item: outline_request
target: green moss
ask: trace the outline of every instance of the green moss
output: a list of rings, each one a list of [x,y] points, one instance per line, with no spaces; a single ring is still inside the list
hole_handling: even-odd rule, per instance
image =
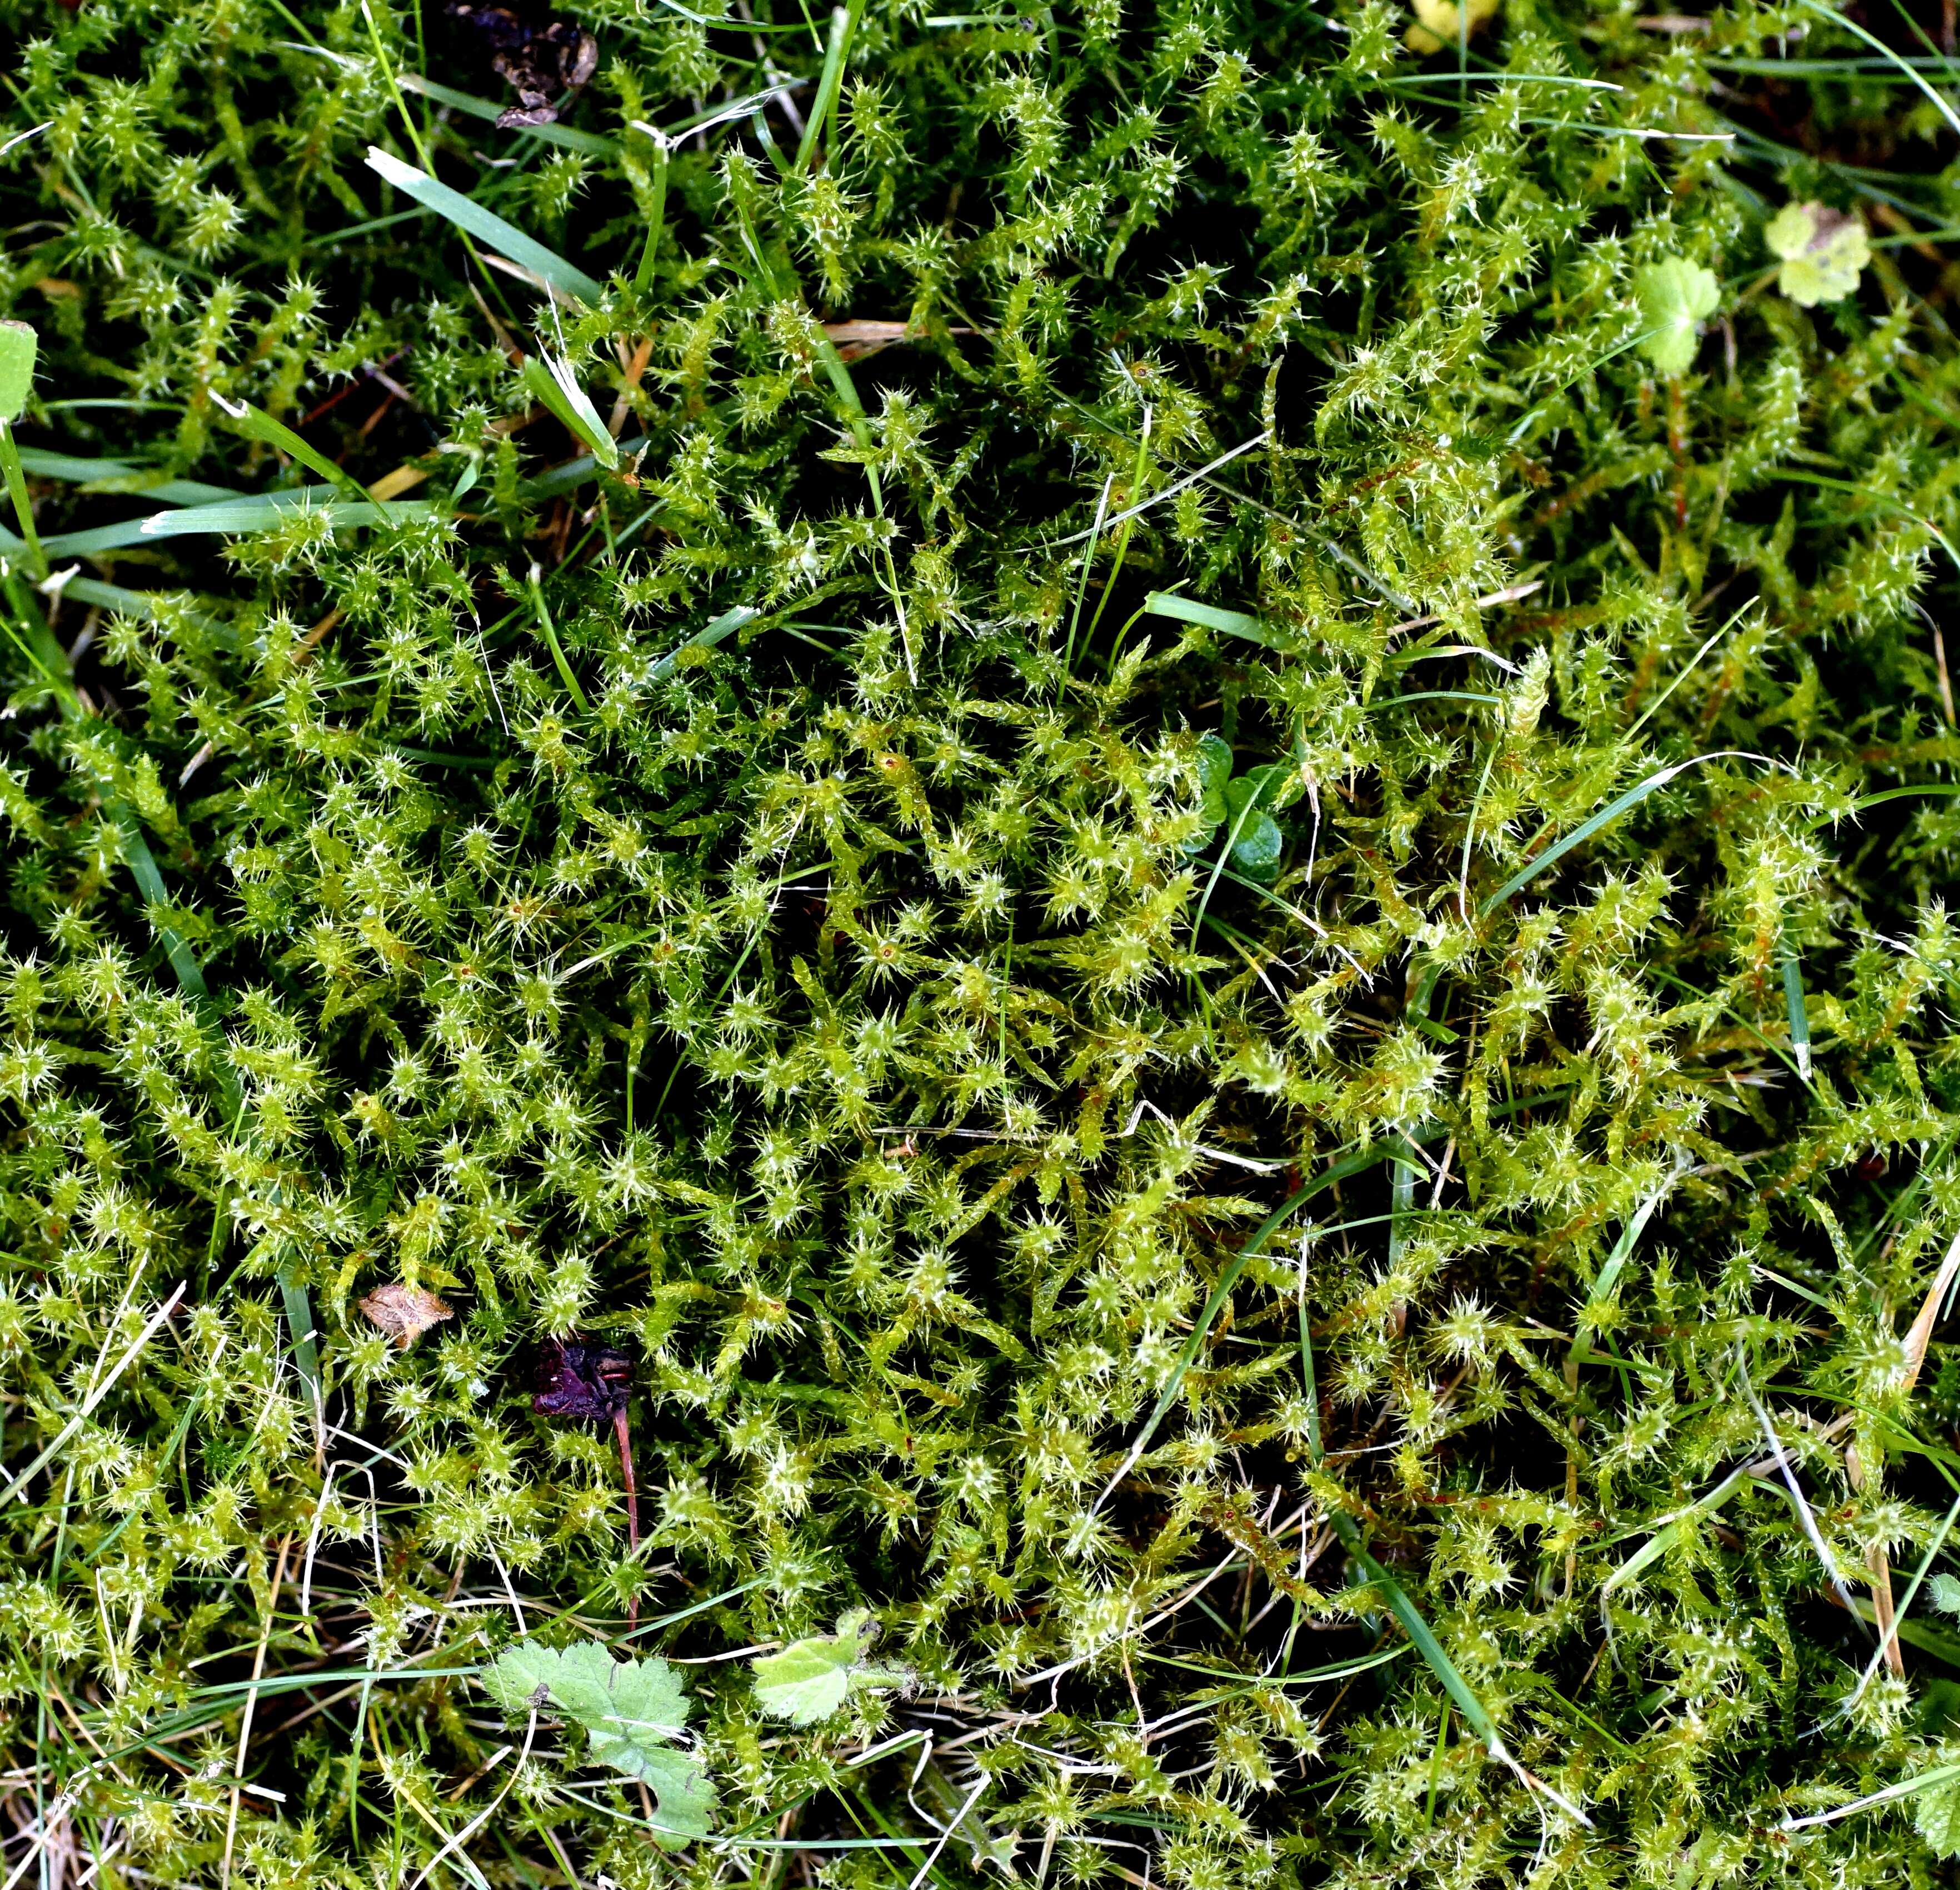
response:
[[[37,538],[7,537],[0,1203],[0,1739],[23,1882],[355,1884],[953,1883],[1007,1874],[1075,1885],[1931,1883],[1960,1818],[1946,1591],[1958,1394],[1939,1304],[1960,1215],[1951,691],[1939,624],[1955,578],[1960,383],[1941,253],[1876,237],[1853,294],[1803,308],[1777,291],[1764,226],[1803,203],[1940,238],[1950,127],[1896,65],[1815,9],[1740,8],[1697,30],[1529,0],[1426,60],[1396,11],[1169,4],[964,17],[867,4],[833,23],[594,3],[600,73],[559,126],[501,132],[486,46],[438,9],[0,2],[19,59],[5,126],[5,308],[40,341],[19,445]],[[521,1631],[681,1662],[721,1835],[670,1855],[572,1727],[503,1719],[469,1676]],[[613,1440],[531,1410],[538,1347],[577,1330],[628,1354],[643,1543],[633,1555]],[[762,1710],[749,1659],[862,1609],[880,1626],[880,1680],[807,1729]],[[380,1284],[438,1294],[453,1313],[400,1350],[359,1308]],[[1642,284],[1711,281],[1653,355]],[[1902,1675],[1853,1617],[1901,1608]],[[581,456],[588,401],[620,464]],[[412,164],[475,207],[399,188]]]

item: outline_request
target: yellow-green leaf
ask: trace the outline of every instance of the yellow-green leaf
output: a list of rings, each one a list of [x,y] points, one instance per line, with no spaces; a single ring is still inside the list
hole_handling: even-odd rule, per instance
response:
[[[869,1687],[902,1684],[910,1677],[903,1669],[877,1668],[864,1664],[863,1658],[878,1631],[867,1610],[849,1611],[838,1621],[835,1634],[801,1639],[776,1653],[757,1658],[752,1667],[756,1701],[765,1713],[802,1725],[812,1725],[838,1711],[852,1692]]]
[[[1720,285],[1710,270],[1681,258],[1668,258],[1639,269],[1634,285],[1644,331],[1638,345],[1659,374],[1672,377],[1686,373],[1692,364],[1698,346],[1700,323],[1713,313],[1720,302]]]
[[[0,423],[10,423],[20,418],[30,393],[37,351],[37,332],[26,323],[0,320]]]
[[[1804,307],[1841,300],[1855,291],[1861,272],[1872,258],[1868,236],[1862,220],[1815,202],[1788,203],[1764,229],[1765,246],[1780,259],[1777,285],[1783,294]]]

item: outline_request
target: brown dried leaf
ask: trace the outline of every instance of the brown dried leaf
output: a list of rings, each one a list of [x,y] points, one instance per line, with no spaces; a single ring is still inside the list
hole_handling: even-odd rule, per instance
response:
[[[1960,1237],[1955,1238],[1948,1251],[1905,1341],[1906,1368],[1901,1388],[1909,1392],[1916,1386],[1943,1303],[1960,1273]]]
[[[895,344],[924,339],[923,331],[913,328],[908,322],[883,320],[853,320],[823,324],[823,332],[836,347],[840,358],[847,361],[856,360]],[[972,334],[975,331],[966,327],[954,327],[945,331],[955,336]]]
[[[387,1284],[377,1288],[360,1302],[361,1310],[371,1322],[393,1338],[398,1347],[406,1351],[419,1335],[436,1324],[454,1317],[453,1309],[439,1298],[427,1291],[398,1284]]]

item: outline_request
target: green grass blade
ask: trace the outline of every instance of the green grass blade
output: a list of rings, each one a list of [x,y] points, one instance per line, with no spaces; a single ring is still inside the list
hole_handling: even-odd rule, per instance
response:
[[[348,491],[358,499],[365,498],[364,491],[348,473],[274,417],[250,402],[233,401],[213,391],[212,399],[243,436],[272,445],[330,482]]]
[[[428,514],[431,505],[426,501],[353,501],[340,496],[339,488],[310,486],[183,510],[158,513],[112,526],[63,534],[46,541],[44,549],[54,555],[78,555],[147,543],[157,539],[202,535],[247,535],[276,529],[293,512],[315,511],[335,528],[396,523]]]
[[[750,606],[738,606],[720,616],[689,637],[656,663],[651,673],[652,681],[663,681],[675,673],[687,651],[711,648],[756,619],[762,612]]]
[[[1719,1510],[1737,1491],[1750,1481],[1750,1472],[1745,1467],[1735,1471],[1713,1491],[1669,1519],[1650,1538],[1605,1578],[1600,1591],[1602,1611],[1607,1596],[1633,1581],[1641,1572],[1666,1551],[1690,1524]]]
[[[1147,597],[1144,607],[1147,613],[1204,627],[1271,648],[1290,650],[1297,648],[1297,640],[1271,629],[1256,616],[1212,606],[1172,593],[1153,592]]]
[[[672,141],[651,126],[635,125],[653,143],[654,154],[651,168],[650,189],[651,203],[647,214],[647,230],[634,280],[635,294],[644,295],[652,285],[657,253],[664,227],[665,209]]]
[[[24,469],[37,477],[79,482],[138,476],[148,469],[133,462],[110,459],[94,460],[38,449],[20,448],[19,457]]]
[[[808,171],[840,91],[845,63],[865,1],[851,0],[849,5],[833,9],[830,33],[816,95],[812,103],[792,168],[797,174]]]
[[[323,1390],[318,1360],[317,1333],[306,1286],[294,1272],[282,1270],[278,1276],[284,1310],[288,1323],[294,1367],[305,1389],[316,1437],[317,1457],[323,1461],[326,1438]]]
[[[133,811],[119,799],[106,804],[118,832],[124,857],[148,906],[163,908],[169,905],[167,888]],[[202,1001],[208,997],[208,988],[195,955],[181,935],[167,924],[158,924],[158,934],[180,985],[192,997]]]
[[[1640,1202],[1600,1270],[1574,1323],[1575,1335],[1568,1357],[1568,1367],[1575,1369],[1591,1355],[1583,1328],[1589,1314],[1609,1300],[1647,1224],[1678,1176],[1678,1169]]]
[[[1850,812],[1856,813],[1878,805],[1901,799],[1927,795],[1938,797],[1960,794],[1960,783],[1931,782],[1882,791],[1860,798],[1853,803]],[[1831,824],[1840,816],[1833,813],[1819,816],[1811,823],[1814,828]]]
[[[1818,0],[1800,0],[1800,3],[1821,18],[1853,33],[1889,62],[1923,94],[1956,133],[1960,133],[1960,116],[1943,94],[1937,91],[1911,62],[1844,12],[1820,5]]]
[[[1179,1393],[1184,1379],[1226,1299],[1245,1267],[1277,1230],[1306,1202],[1341,1179],[1375,1166],[1389,1157],[1386,1147],[1370,1150],[1332,1165],[1287,1199],[1261,1225],[1222,1271],[1182,1348],[1164,1389],[1123,1460],[1096,1501],[1096,1510],[1141,1457]]]
[[[1938,1768],[1825,1812],[1798,1818],[1786,1818],[1780,1829],[1792,1831],[1827,1825],[1864,1811],[1960,1780],[1960,1764]]]
[[[119,1379],[142,1350],[176,1309],[187,1289],[188,1281],[181,1281],[104,1378],[90,1392],[57,1436],[0,1491],[0,1511],[20,1494],[30,1479],[56,1457]]]
[[[1388,1607],[1470,1726],[1494,1755],[1504,1755],[1506,1750],[1498,1730],[1484,1704],[1450,1659],[1412,1601],[1392,1577],[1365,1549],[1351,1519],[1338,1511],[1328,1513],[1328,1522],[1372,1585],[1379,1589]]]
[[[370,147],[366,162],[378,175],[464,232],[492,246],[500,254],[533,272],[558,291],[590,304],[597,304],[603,297],[603,285],[490,211],[425,173],[376,147]]]
[[[1740,754],[1742,751],[1723,751],[1672,764],[1655,772],[1592,816],[1570,834],[1532,861],[1481,902],[1478,909],[1481,916],[1502,904],[1569,852],[1586,842],[1621,816],[1688,769],[1706,762]]]
[[[529,569],[528,581],[536,614],[555,664],[570,696],[582,714],[589,714],[590,706],[563,649],[542,590],[540,567],[534,562]]]
[[[173,593],[154,593],[135,591],[96,580],[78,577],[69,580],[63,587],[64,597],[133,617],[154,618],[160,597]],[[196,619],[205,628],[214,626],[217,619],[201,616]]]
[[[1787,950],[1781,965],[1789,1034],[1799,1076],[1807,1083],[1811,1078],[1811,1039],[1800,960],[1793,947]]]
[[[619,449],[566,362],[561,374],[556,364],[533,355],[524,360],[522,372],[527,389],[589,449],[596,463],[612,471],[619,465]]]
[[[0,419],[0,463],[4,463],[5,479],[30,567],[37,578],[46,578],[49,568],[47,546],[39,539],[11,420]]]
[[[506,108],[503,104],[452,88],[416,74],[404,72],[397,75],[397,81],[403,91],[413,92],[470,117],[494,123]],[[546,143],[597,158],[609,158],[616,154],[616,143],[598,134],[555,123],[510,127],[517,132]]]

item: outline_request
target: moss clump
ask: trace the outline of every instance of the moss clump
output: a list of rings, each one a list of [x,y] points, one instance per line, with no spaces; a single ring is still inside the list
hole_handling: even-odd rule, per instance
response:
[[[1468,43],[1420,57],[1398,10],[1185,4],[945,16],[863,0],[834,18],[593,0],[597,75],[555,122],[516,129],[476,16],[271,0],[0,6],[18,58],[1,156],[9,313],[40,336],[17,460],[34,534],[6,538],[0,1287],[8,1497],[0,1536],[0,1722],[16,1879],[170,1884],[910,1883],[1020,1878],[1166,1885],[1930,1883],[1960,1831],[1960,1637],[1944,1627],[1960,1373],[1942,1324],[1960,1228],[1951,690],[1939,615],[1960,562],[1946,123],[1869,37],[1806,6],[1651,18],[1513,0]],[[716,1838],[661,1850],[621,1767],[602,1689],[562,1727],[469,1677],[520,1636],[615,1645],[551,1671],[682,1675]],[[532,1408],[539,1349],[579,1333],[625,1398],[644,1532],[635,1554],[612,1434]],[[810,1727],[765,1710],[749,1656],[799,1643],[846,1704]],[[1786,294],[1764,231],[1807,219],[1831,248]]]

